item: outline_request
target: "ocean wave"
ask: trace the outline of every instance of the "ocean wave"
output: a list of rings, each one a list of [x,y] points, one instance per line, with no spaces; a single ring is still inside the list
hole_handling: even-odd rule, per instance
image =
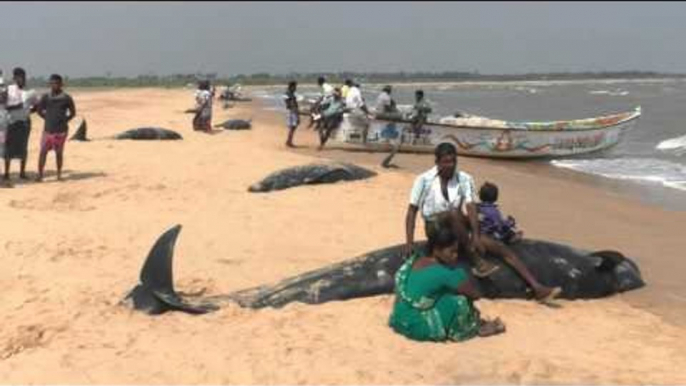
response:
[[[664,151],[686,151],[686,135],[683,136],[669,139],[660,142],[656,147],[656,149]]]
[[[537,94],[538,92],[539,91],[535,88],[525,87],[519,86],[514,88],[517,91],[527,92],[531,94]]]
[[[589,92],[589,94],[594,95],[599,95],[620,96],[626,96],[630,94],[629,91],[627,91],[618,89],[613,91],[609,90],[594,90]]]
[[[618,158],[614,159],[567,160],[557,160],[551,161],[552,165],[559,167],[613,179],[626,180],[658,184],[672,188],[686,191],[686,166],[675,162],[651,158]]]

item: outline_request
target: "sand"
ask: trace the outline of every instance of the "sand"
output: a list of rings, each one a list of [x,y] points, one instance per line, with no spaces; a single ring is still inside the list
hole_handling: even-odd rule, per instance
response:
[[[256,109],[253,103],[222,111],[217,105],[215,120],[254,117],[254,130],[207,135],[191,131],[190,116],[181,112],[193,103],[190,90],[72,91],[79,111],[88,118],[90,138],[102,138],[130,128],[151,125],[171,128],[183,134],[184,141],[146,142],[101,140],[67,144],[65,182],[55,182],[53,156],[48,161],[46,182],[18,184],[12,189],[0,189],[2,252],[0,278],[2,327],[0,331],[0,379],[3,383],[100,384],[426,384],[465,383],[530,384],[665,384],[686,383],[686,326],[683,307],[686,297],[680,279],[684,241],[675,224],[686,220],[684,214],[655,208],[571,179],[556,178],[491,161],[460,158],[460,165],[480,181],[491,180],[501,185],[503,208],[515,215],[527,234],[589,248],[617,248],[639,260],[649,287],[598,301],[561,301],[559,310],[520,300],[478,301],[484,315],[501,317],[509,327],[506,335],[454,344],[415,343],[397,335],[387,327],[392,295],[312,306],[295,303],[284,308],[254,311],[232,306],[202,317],[175,313],[154,317],[139,314],[117,304],[136,282],[140,266],[156,237],[175,223],[185,226],[176,248],[175,277],[178,289],[189,291],[205,288],[208,294],[218,294],[276,280],[403,241],[403,218],[415,170],[431,167],[431,155],[401,155],[396,162],[403,168],[388,172],[376,167],[382,155],[336,151],[314,152],[314,133],[300,130],[295,142],[309,147],[287,151],[282,116]],[[348,159],[381,172],[377,178],[341,184],[301,187],[272,194],[249,194],[246,187],[276,169],[311,162],[318,156]],[[28,169],[35,170],[41,120],[34,120]]]

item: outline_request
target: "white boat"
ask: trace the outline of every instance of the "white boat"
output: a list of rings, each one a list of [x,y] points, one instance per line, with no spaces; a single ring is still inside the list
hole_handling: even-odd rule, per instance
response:
[[[640,106],[633,111],[585,119],[545,122],[511,122],[474,116],[460,117],[447,117],[437,120],[430,120],[417,130],[413,130],[410,121],[377,116],[373,119],[367,119],[364,115],[344,114],[342,123],[333,133],[327,146],[365,150],[389,151],[398,145],[401,152],[432,152],[437,144],[444,142],[451,142],[456,145],[460,154],[473,156],[507,158],[562,157],[589,153],[607,149],[619,143],[624,133],[635,125],[641,114]]]

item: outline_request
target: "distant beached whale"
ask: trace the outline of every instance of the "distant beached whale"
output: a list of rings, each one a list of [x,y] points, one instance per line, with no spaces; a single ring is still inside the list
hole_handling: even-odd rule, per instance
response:
[[[313,164],[288,168],[272,173],[261,181],[250,186],[248,190],[251,192],[266,192],[285,189],[305,184],[313,184],[332,183],[340,181],[348,181],[364,179],[372,177],[377,173],[355,165],[343,163],[325,163],[323,164]]]
[[[108,139],[123,140],[127,139],[138,140],[177,140],[182,139],[181,135],[169,129],[145,127],[143,128],[131,129],[117,135],[99,139]],[[91,141],[87,137],[87,123],[84,118],[70,139],[74,141]]]
[[[215,128],[221,127],[228,130],[246,130],[251,129],[251,119],[247,120],[237,119],[231,119],[219,124],[214,125]]]
[[[183,139],[181,135],[174,131],[168,129],[152,127],[142,127],[144,128],[139,128],[128,130],[115,136],[114,139],[121,140],[129,139],[134,140],[179,140]]]
[[[211,312],[226,304],[232,303],[249,308],[280,307],[293,302],[315,304],[394,293],[394,275],[403,262],[402,252],[403,244],[370,252],[361,256],[289,278],[272,285],[264,285],[223,295],[208,296],[194,301],[182,298],[174,288],[172,271],[174,247],[182,226],[177,225],[161,235],[153,246],[140,272],[140,282],[126,296],[123,302],[136,310],[152,314],[159,314],[169,311],[181,311],[194,314]],[[512,246],[516,253],[542,284],[562,287],[561,298],[572,299],[598,298],[639,288],[645,285],[638,267],[633,261],[614,251],[591,252],[545,241],[524,240]],[[473,280],[487,298],[527,298],[531,296],[524,281],[508,266],[500,262],[500,269],[486,278]],[[467,273],[471,272],[469,262],[461,262]],[[425,248],[425,243],[418,243],[417,248]]]

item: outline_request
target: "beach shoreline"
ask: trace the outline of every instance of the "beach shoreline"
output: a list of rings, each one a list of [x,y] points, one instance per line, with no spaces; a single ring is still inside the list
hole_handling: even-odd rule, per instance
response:
[[[295,135],[296,151],[286,149],[285,115],[262,110],[259,102],[241,103],[225,111],[216,103],[214,124],[230,118],[254,118],[252,131],[219,131],[213,135],[191,131],[191,116],[182,112],[192,104],[191,90],[147,89],[72,92],[79,112],[87,118],[90,138],[104,138],[129,128],[147,126],[167,127],[184,135],[182,141],[145,142],[104,140],[66,143],[65,182],[54,182],[54,158],[49,156],[46,183],[22,183],[0,192],[3,210],[0,288],[7,300],[0,305],[0,312],[6,316],[0,334],[0,378],[7,383],[94,384],[566,384],[686,384],[686,370],[677,365],[685,361],[686,321],[685,315],[681,232],[673,226],[686,220],[685,214],[658,208],[572,179],[554,178],[486,160],[460,157],[459,166],[475,176],[477,184],[489,179],[501,187],[503,212],[514,215],[527,235],[591,249],[617,249],[638,261],[648,287],[604,299],[560,302],[561,308],[553,309],[523,300],[481,300],[476,303],[487,317],[501,316],[509,330],[501,336],[452,344],[414,343],[394,333],[387,324],[394,296],[389,295],[317,305],[292,304],[280,309],[248,310],[232,306],[202,317],[173,312],[154,318],[118,305],[124,294],[136,284],[143,260],[157,237],[176,223],[184,226],[175,251],[174,272],[177,289],[189,292],[204,289],[209,296],[267,283],[404,241],[404,217],[410,188],[416,173],[432,166],[433,155],[399,155],[395,161],[402,169],[388,171],[377,166],[384,155],[334,150],[315,151],[315,134],[302,126]],[[372,168],[380,174],[369,180],[296,188],[268,194],[249,194],[246,187],[277,169],[314,162],[322,158],[347,161]],[[35,166],[40,120],[35,121],[29,149],[29,172]]]

